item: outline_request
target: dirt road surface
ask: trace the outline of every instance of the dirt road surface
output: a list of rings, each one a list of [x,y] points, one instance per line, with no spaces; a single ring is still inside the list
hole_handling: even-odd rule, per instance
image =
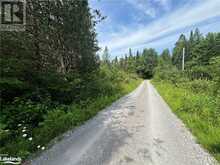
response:
[[[117,101],[107,108],[102,111],[95,117],[87,122],[82,126],[65,134],[64,138],[40,156],[32,161],[32,165],[212,165],[216,164],[215,160],[197,144],[194,138],[179,119],[174,115],[149,81],[144,81],[135,91]]]

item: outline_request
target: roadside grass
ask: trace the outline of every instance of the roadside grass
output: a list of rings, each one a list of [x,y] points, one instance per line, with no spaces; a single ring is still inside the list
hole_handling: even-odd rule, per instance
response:
[[[34,141],[38,144],[45,145],[49,143],[51,139],[52,139],[73,128],[81,125],[86,121],[90,119],[96,115],[99,111],[108,106],[121,97],[129,93],[135,89],[141,82],[143,80],[137,79],[138,80],[132,79],[125,83],[121,83],[120,85],[122,90],[120,90],[116,93],[114,95],[108,96],[98,97],[88,101],[83,106],[79,105],[73,105],[68,108],[67,113],[62,110],[57,110],[49,112],[46,119],[45,119],[43,123],[40,123],[41,127],[38,128],[34,130],[35,138],[36,136],[36,141]]]
[[[22,124],[21,128],[14,130],[7,131],[3,129],[4,125],[0,123],[0,154],[8,154],[11,156],[19,156],[24,160],[29,157],[35,155],[32,153],[38,153],[47,148],[52,144],[53,140],[61,135],[67,131],[81,125],[85,122],[93,117],[100,111],[104,108],[110,105],[115,101],[121,97],[129,93],[135,89],[143,80],[134,75],[130,75],[126,73],[120,73],[123,77],[117,81],[113,80],[105,83],[111,84],[112,92],[110,93],[107,88],[105,92],[104,88],[100,95],[97,95],[97,97],[90,97],[86,100],[83,100],[77,104],[75,103],[68,105],[60,105],[52,109],[49,109],[47,113],[44,114],[43,119],[36,127],[31,127],[27,124]],[[30,104],[25,105],[25,107],[21,107],[21,109],[28,108],[32,111],[38,111],[41,107],[34,106]],[[27,137],[23,137],[21,136],[27,133]],[[28,140],[31,136],[34,140]],[[25,132],[23,133],[24,128],[25,126]]]
[[[220,112],[218,99],[216,97],[203,93],[195,93],[188,89],[182,87],[178,87],[168,82],[164,81],[157,81],[153,80],[152,82],[160,94],[165,100],[171,108],[190,130],[197,139],[198,144],[199,143],[206,149],[220,162]]]

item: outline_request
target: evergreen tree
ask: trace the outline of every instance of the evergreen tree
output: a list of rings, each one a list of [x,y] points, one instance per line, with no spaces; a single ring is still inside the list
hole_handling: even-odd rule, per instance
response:
[[[194,34],[193,39],[194,37],[195,44],[199,44],[199,42],[203,39],[202,35],[199,30],[200,29],[196,28]]]
[[[173,51],[172,62],[178,69],[181,69],[182,59],[182,55],[183,49],[184,47],[186,51],[187,45],[187,40],[185,36],[186,35],[181,34],[181,35],[176,43]]]
[[[51,92],[51,83],[55,83],[53,79],[60,79],[60,81],[66,80],[67,75],[70,73],[73,75],[79,74],[82,76],[91,73],[97,70],[99,66],[96,53],[98,49],[95,30],[94,27],[97,23],[94,16],[91,13],[87,0],[77,1],[79,0],[57,0],[51,1],[27,0],[27,17],[26,32],[0,32],[2,43],[8,43],[1,45],[1,59],[3,67],[8,69],[3,71],[2,77],[6,79],[12,79],[19,80],[20,85],[18,88],[17,84],[13,84],[12,81],[8,81],[12,86],[7,86],[6,92],[10,89],[16,93],[6,97],[14,97],[24,95],[29,89],[29,96],[36,91]],[[60,73],[63,75],[59,77]],[[55,77],[52,75],[58,75]]]
[[[167,49],[163,50],[163,51],[160,57],[165,63],[171,63],[171,56],[169,50],[170,49]]]
[[[129,48],[129,58],[133,58],[131,57],[133,56],[131,48]]]
[[[110,64],[110,56],[109,51],[107,45],[104,49],[103,56],[102,54],[102,59],[103,63],[108,64]]]

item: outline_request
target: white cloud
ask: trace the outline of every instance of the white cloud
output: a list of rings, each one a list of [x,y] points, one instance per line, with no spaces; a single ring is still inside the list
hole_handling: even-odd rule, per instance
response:
[[[188,4],[177,10],[145,26],[138,29],[129,29],[129,27],[125,27],[129,30],[123,30],[127,33],[118,33],[118,35],[113,35],[116,37],[108,38],[108,41],[101,43],[101,46],[105,46],[107,45],[112,52],[115,52],[123,50],[127,50],[128,47],[138,47],[138,45],[140,45],[148,43],[152,41],[152,40],[156,40],[164,36],[172,34],[179,30],[199,23],[220,15],[220,5],[219,0],[205,0],[199,4],[198,5],[193,7]]]
[[[144,44],[136,45],[132,47],[132,51],[135,52],[138,50],[141,51],[146,48],[154,48],[160,53],[166,48],[170,48],[168,49],[172,50],[174,46],[174,44],[178,39],[180,35],[180,33],[175,33],[171,35],[165,37],[151,42],[151,41],[146,44],[146,43]],[[220,22],[216,22],[206,25],[204,25],[200,26],[200,32],[204,33],[202,34],[208,34],[206,33],[210,32],[210,28],[213,32],[219,32]],[[114,56],[111,57],[113,58],[116,56],[120,56],[120,57],[128,53],[129,48],[128,47],[113,51],[110,53]],[[181,35],[182,33],[185,34],[188,38],[190,33],[187,30],[181,31]]]
[[[150,16],[154,18],[156,15],[156,10],[151,3],[151,1],[147,0],[135,0],[137,1],[131,0],[125,0],[129,3],[134,7],[135,7],[146,15]]]
[[[158,9],[156,9],[156,8],[153,4],[153,3],[157,3],[159,5],[164,9],[167,11],[170,9],[171,5],[171,0],[126,0],[126,2],[127,2],[132,5],[132,6],[136,8],[141,12],[145,14],[145,16],[149,16],[153,18],[155,18],[157,15]]]

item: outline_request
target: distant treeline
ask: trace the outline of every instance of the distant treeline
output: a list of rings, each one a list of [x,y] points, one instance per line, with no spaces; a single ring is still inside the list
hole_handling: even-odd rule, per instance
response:
[[[209,33],[204,37],[197,28],[194,33],[192,30],[188,39],[182,34],[176,44],[171,57],[165,50],[158,59],[158,64],[154,71],[154,78],[152,82],[163,97],[172,109],[196,137],[198,142],[215,156],[215,158],[220,162],[220,33]],[[185,71],[182,70],[182,52],[184,47],[186,51],[185,56]]]
[[[209,73],[210,71],[209,66],[216,62],[217,58],[219,58],[220,54],[220,33],[208,33],[205,37],[201,34],[198,28],[194,30],[196,31],[191,31],[188,39],[184,34],[181,35],[176,43],[172,53],[171,54],[167,48],[160,55],[152,48],[148,49],[144,49],[142,53],[138,51],[134,54],[130,48],[129,53],[124,56],[124,58],[119,58],[117,57],[111,62],[115,65],[122,68],[127,71],[134,72],[138,73],[141,76],[145,78],[150,78],[154,75],[156,67],[162,64],[169,64],[176,67],[178,70],[182,70],[182,60],[183,48],[185,48],[185,67],[186,71],[190,74],[192,79],[197,78],[201,78],[212,79],[213,75]]]
[[[50,1],[32,0],[27,0],[27,18],[26,31],[22,32],[4,32],[0,31],[1,46],[0,57],[1,68],[0,83],[1,96],[0,101],[1,105],[0,110],[0,153],[7,154],[13,157],[19,156],[23,159],[27,158],[30,154],[40,150],[44,150],[49,142],[56,137],[68,130],[78,126],[95,115],[99,111],[123,95],[131,91],[139,84],[140,80],[136,75],[128,74],[118,68],[110,67],[101,61],[97,53],[99,49],[96,37],[95,25],[103,19],[99,11],[91,9],[87,0],[54,0]]]

